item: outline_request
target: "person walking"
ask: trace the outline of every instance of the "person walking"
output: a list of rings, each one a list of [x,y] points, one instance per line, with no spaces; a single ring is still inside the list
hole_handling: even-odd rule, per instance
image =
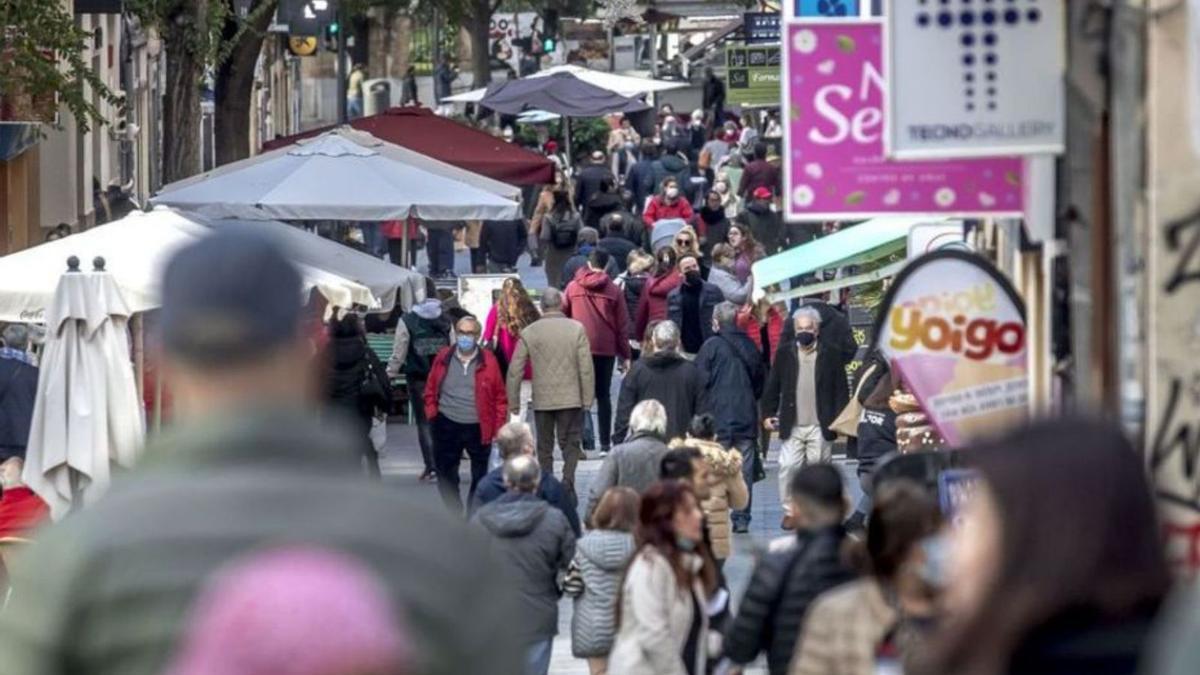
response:
[[[429,420],[426,416],[424,403],[426,386],[435,356],[450,344],[450,323],[444,315],[441,301],[431,295],[418,304],[397,323],[392,354],[387,365],[387,375],[392,379],[404,374],[423,461],[424,468],[419,480],[426,482],[436,480],[436,465],[434,459],[434,446]]]
[[[647,140],[642,142],[638,159],[629,170],[625,178],[624,186],[632,195],[632,209],[635,214],[640,214],[646,207],[656,188],[654,181],[654,165],[659,157],[659,147],[654,143]]]
[[[568,191],[557,187],[553,193],[553,205],[540,221],[540,239],[546,244],[545,261],[545,270],[548,284],[554,288],[561,288],[565,285],[563,272],[565,264],[575,251],[578,243],[580,232],[583,227],[580,217],[572,208]]]
[[[351,120],[364,116],[364,94],[365,66],[356,62],[348,76],[346,92],[347,104],[347,117]]]
[[[508,401],[499,364],[492,352],[480,347],[481,326],[475,317],[465,316],[455,324],[455,343],[442,349],[434,358],[425,392],[426,417],[430,420],[435,446],[434,454],[439,489],[448,508],[457,515],[463,512],[463,502],[460,490],[459,466],[465,450],[470,462],[471,474],[467,503],[471,501],[479,482],[488,471],[489,449],[496,432],[506,423]],[[513,392],[515,401],[519,395],[520,371]]]
[[[766,296],[755,302],[739,309],[738,327],[749,336],[762,355],[763,363],[769,367],[773,364],[787,323],[785,304],[771,302],[770,297]]]
[[[573,281],[578,274],[587,267],[588,256],[599,246],[599,234],[595,229],[588,227],[583,227],[579,233],[577,249],[575,255],[568,259],[563,268],[561,290],[565,290],[568,284]],[[615,279],[619,272],[617,264],[610,258],[604,270],[610,279]]]
[[[540,314],[519,277],[510,277],[502,283],[500,294],[487,315],[484,327],[484,345],[494,351],[501,363],[502,373],[507,377],[508,367],[514,356],[521,333],[524,329],[540,318]],[[532,364],[527,364],[522,375],[519,397],[518,418],[525,422],[532,400]]]
[[[738,281],[744,283],[750,279],[753,264],[766,256],[763,246],[756,239],[752,227],[747,226],[744,221],[737,221],[730,225],[726,238],[727,242],[734,250],[734,259],[732,270]]]
[[[455,263],[455,230],[466,226],[461,223],[438,222],[440,223],[427,223],[426,249],[428,261],[428,273],[431,278],[450,279],[455,277],[454,269]]]
[[[575,553],[575,537],[564,515],[536,496],[542,472],[537,462],[532,457],[521,455],[504,462],[503,475],[508,492],[476,513],[472,521],[482,527],[492,538],[493,548],[514,579],[520,602],[520,611],[509,618],[518,625],[520,643],[528,649],[528,675],[546,675],[549,671],[554,638],[558,631],[559,576],[566,571]]]
[[[612,450],[602,463],[595,478],[591,481],[585,519],[590,520],[603,494],[612,487],[628,487],[640,494],[659,479],[659,468],[661,459],[669,449],[664,441],[667,421],[665,408],[657,400],[649,399],[639,403],[634,407],[630,417],[630,437]]]
[[[593,197],[601,192],[605,184],[611,187],[616,184],[615,178],[608,165],[608,161],[603,151],[597,150],[591,153],[589,160],[581,166],[575,176],[575,204],[582,210],[586,210]]]
[[[532,431],[528,424],[519,421],[508,423],[497,432],[495,440],[501,465],[487,474],[477,486],[474,498],[467,509],[469,517],[483,507],[504,495],[508,490],[503,478],[503,463],[515,457],[523,455],[536,458],[536,448]],[[578,511],[575,504],[569,500],[561,482],[549,473],[542,473],[536,496],[562,512],[576,537],[582,534]]]
[[[768,200],[779,194],[781,184],[779,168],[767,160],[768,154],[768,147],[766,143],[756,142],[753,147],[753,160],[745,166],[742,175],[737,191],[738,195],[744,199],[752,195],[759,199],[755,193],[761,188],[766,190],[768,194]]]
[[[409,65],[406,70],[402,80],[401,106],[421,106],[418,93],[418,85],[416,75],[416,69],[414,65]]]
[[[832,345],[824,345],[818,342],[823,318],[815,308],[804,306],[793,314],[794,348],[790,346],[786,338],[782,340],[766,384],[762,403],[768,429],[777,430],[783,440],[779,460],[779,476],[780,494],[785,494],[792,472],[809,464],[828,463],[831,459],[833,441],[837,436],[829,427],[850,399],[845,368],[851,358]]]
[[[711,552],[720,565],[732,555],[731,516],[729,512],[749,508],[750,490],[743,476],[743,457],[737,448],[729,448],[717,440],[716,422],[711,414],[704,413],[693,417],[686,437],[674,439],[668,446],[672,449],[692,447],[696,449],[701,455],[707,468],[707,482],[701,504],[708,532]],[[696,490],[699,497],[702,490]]]
[[[655,253],[657,264],[652,277],[644,283],[635,318],[635,334],[639,339],[645,331],[649,322],[667,320],[668,304],[667,300],[670,293],[682,283],[683,278],[677,267],[677,254],[673,248],[667,246]]]
[[[636,544],[632,533],[637,523],[640,495],[630,488],[614,487],[604,492],[592,516],[588,534],[578,541],[574,560],[564,586],[567,594],[574,598],[574,608],[571,625],[572,653],[576,658],[587,659],[590,675],[606,675],[609,655],[615,638],[617,605],[623,575],[636,550]]]
[[[756,564],[746,591],[724,641],[726,657],[737,666],[746,667],[753,663],[761,652],[766,652],[769,675],[786,675],[799,636],[803,620],[814,600],[824,592],[853,580],[857,575],[849,562],[847,534],[841,524],[847,510],[841,475],[835,466],[825,464],[806,467],[793,474],[788,498],[796,529],[794,544],[784,550],[768,552]]]
[[[705,342],[694,363],[701,374],[704,393],[700,409],[714,417],[716,438],[722,446],[735,449],[741,457],[741,468],[747,494],[753,490],[755,454],[757,449],[758,425],[758,401],[763,391],[766,370],[752,341],[736,326],[737,307],[731,302],[722,302],[714,309],[712,321],[713,336]],[[745,505],[732,515],[733,531],[740,533],[747,532],[751,517],[750,497]]]
[[[726,98],[726,91],[724,82],[716,76],[711,67],[706,67],[704,71],[703,99],[702,104],[705,111],[710,112],[714,125],[720,125],[724,119],[724,109]]]
[[[627,338],[630,322],[625,300],[620,289],[603,270],[612,262],[607,253],[598,249],[591,252],[586,266],[568,286],[563,296],[562,314],[583,323],[591,347],[599,430],[600,453],[608,453],[611,448],[612,416],[612,398],[610,392],[614,369],[619,363],[621,372],[627,371],[631,355]]]
[[[723,301],[724,297],[719,287],[703,280],[698,258],[692,254],[680,256],[678,266],[684,282],[671,291],[668,296],[668,318],[681,329],[681,348],[685,356],[693,356],[698,353],[706,340],[713,335],[713,312],[716,306]]]
[[[766,187],[759,187],[752,192],[745,208],[735,219],[735,223],[744,227],[743,237],[748,229],[755,242],[759,242],[766,256],[774,255],[784,248],[787,241],[787,235],[780,215],[772,209],[772,195]],[[753,249],[741,248],[745,252],[750,253]]]
[[[602,221],[603,225],[602,230],[604,234],[598,243],[597,248],[608,254],[613,260],[619,274],[626,271],[630,252],[640,248],[625,232],[626,225],[633,222],[625,220],[628,214],[616,212],[611,214]],[[630,315],[636,311],[636,306]]]
[[[529,221],[529,237],[527,241],[531,256],[531,266],[540,266],[543,260],[548,241],[542,238],[542,226],[547,215],[553,210],[555,203],[555,192],[560,189],[566,189],[568,182],[562,170],[556,167],[554,184],[544,185],[539,190],[536,198],[533,203],[533,208]]]
[[[0,350],[0,382],[6,383],[4,390],[0,393],[0,463],[12,457],[23,459],[25,455],[37,393],[39,371],[28,351],[30,341],[28,328],[20,324],[10,324],[4,328],[2,334],[4,346]]]
[[[510,219],[508,220],[491,220],[483,221],[480,236],[479,249],[486,258],[487,273],[515,273],[519,259],[527,247],[528,226],[523,219]]]
[[[650,270],[655,266],[655,259],[639,248],[631,250],[626,259],[626,270],[615,279],[624,296],[628,314],[631,318],[627,339],[631,346],[631,357],[635,362],[640,356],[640,346],[642,334],[638,333],[636,323],[632,318],[636,316],[640,299],[645,285],[650,278]]]
[[[938,591],[925,571],[939,562],[926,552],[933,550],[941,522],[941,515],[936,502],[922,487],[905,479],[895,479],[880,487],[869,522],[866,538],[869,575],[823,593],[812,603],[803,624],[788,671],[789,675],[876,675],[884,665],[894,672],[915,652],[924,636],[922,627],[931,625],[938,616]],[[1090,672],[1086,671],[1040,671],[1019,670],[1011,672]],[[975,672],[950,669],[942,672]]]
[[[701,249],[704,255],[711,260],[713,248],[717,245],[726,243],[731,223],[722,204],[721,194],[711,189],[706,196],[704,205],[699,209],[697,223],[702,242]]]
[[[689,223],[693,220],[694,214],[691,204],[681,191],[679,178],[672,175],[662,178],[660,192],[651,199],[642,214],[642,219],[648,230],[652,231],[656,223],[662,220],[679,219]]]
[[[452,115],[454,111],[453,103],[444,100],[452,95],[452,86],[458,75],[458,70],[453,64],[451,54],[443,54],[441,62],[437,67],[433,75],[435,92],[436,114],[445,117]]]
[[[717,587],[717,571],[711,559],[693,552],[703,543],[703,515],[693,491],[680,481],[667,481],[655,484],[643,494],[635,536],[638,548],[622,585],[619,628],[610,657],[608,672],[625,675],[698,675],[706,672],[707,654],[707,600]]]
[[[615,182],[606,178],[600,182],[598,189],[583,206],[584,211],[583,216],[584,225],[600,230],[601,219],[608,214],[623,210],[624,204],[620,196],[616,191]]]
[[[739,307],[745,306],[750,302],[753,289],[753,277],[748,277],[743,281],[739,281],[734,268],[735,260],[735,249],[727,243],[721,243],[712,248],[712,266],[709,271],[708,282],[720,289],[725,300],[729,301]]]
[[[329,344],[331,372],[328,381],[327,399],[332,409],[354,421],[358,433],[356,438],[368,476],[379,479],[381,475],[378,454],[370,439],[371,426],[376,415],[380,413],[387,414],[392,404],[392,392],[385,368],[367,342],[361,319],[354,312],[348,312],[341,317],[330,321],[331,340]]]
[[[543,471],[553,473],[554,449],[556,439],[564,461],[562,481],[569,495],[575,496],[575,470],[582,453],[581,440],[584,410],[590,409],[595,393],[592,353],[586,330],[581,322],[566,317],[562,311],[562,294],[556,289],[547,287],[542,296],[543,317],[522,331],[508,374],[508,388],[511,402],[519,389],[521,374],[527,362],[533,365],[533,405],[537,434],[537,452]],[[510,402],[510,413],[517,410]]]
[[[692,418],[700,408],[704,384],[703,376],[694,364],[679,354],[680,332],[673,322],[663,321],[655,326],[652,333],[653,354],[643,354],[641,359],[632,366],[621,384],[613,440],[620,442],[625,439],[634,407],[642,401],[656,400],[664,406],[667,417],[665,438],[675,438],[685,433]]]
[[[154,436],[141,464],[116,481],[102,499],[43,530],[11,569],[14,592],[0,618],[0,649],[4,672],[46,675],[161,675],[177,652],[194,602],[219,571],[268,542],[300,541],[351,556],[379,574],[392,606],[406,617],[410,643],[432,675],[520,672],[524,661],[517,646],[515,598],[498,573],[490,547],[470,535],[462,520],[363,477],[351,431],[339,422],[318,418],[318,374],[309,334],[303,330],[302,276],[274,241],[250,228],[222,228],[179,249],[166,264],[161,283],[160,333],[164,367],[171,370],[172,431]],[[204,330],[218,324],[226,330]]]

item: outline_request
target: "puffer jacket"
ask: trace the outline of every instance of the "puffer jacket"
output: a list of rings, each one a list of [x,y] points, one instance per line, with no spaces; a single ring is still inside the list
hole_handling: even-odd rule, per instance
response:
[[[572,653],[577,658],[596,658],[609,656],[614,641],[616,630],[616,604],[622,576],[637,547],[631,533],[613,530],[593,530],[579,540],[574,560],[583,581],[583,594],[575,598],[571,628],[572,632]]]
[[[686,675],[690,673],[704,673],[707,659],[704,636],[708,633],[708,616],[701,616],[701,643],[694,664],[689,668],[682,657],[694,616],[694,598],[702,609],[706,603],[705,593],[698,579],[690,589],[681,588],[669,561],[653,547],[645,547],[634,556],[622,588],[620,627],[609,658],[608,672],[623,675]],[[688,568],[698,572],[701,560],[690,553],[685,559]]]
[[[805,616],[815,599],[824,592],[854,579],[855,573],[843,563],[841,552],[846,533],[839,525],[820,529],[803,531],[797,533],[796,545],[781,551],[768,553],[757,564],[738,610],[738,615],[729,629],[724,643],[725,655],[737,664],[751,664],[763,650],[767,652],[770,675],[783,675],[788,670]]]
[[[734,273],[721,267],[714,266],[709,270],[708,282],[719,288],[723,294],[724,299],[737,305],[742,306],[749,302],[753,288],[753,279],[748,277],[744,283],[738,281]]]
[[[660,352],[643,356],[628,372],[622,383],[615,415],[613,441],[619,442],[626,437],[633,408],[642,401],[649,399],[659,400],[667,414],[666,438],[672,438],[684,435],[692,418],[700,408],[704,393],[704,376],[695,365],[676,352]]]
[[[566,570],[575,552],[575,539],[565,515],[532,493],[508,493],[480,509],[472,519],[492,536],[492,547],[498,559],[507,564],[518,595],[520,607],[520,633],[526,644],[557,635],[558,629],[559,572]]]
[[[737,450],[726,449],[718,443],[689,437],[673,440],[669,447],[674,448],[688,446],[700,449],[709,468],[709,482],[710,496],[701,503],[708,529],[712,554],[719,560],[727,559],[732,554],[730,509],[744,509],[749,502],[749,491],[742,474],[742,456]]]

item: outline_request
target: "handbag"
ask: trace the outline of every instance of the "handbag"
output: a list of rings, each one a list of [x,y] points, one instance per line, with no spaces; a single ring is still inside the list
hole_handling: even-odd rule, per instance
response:
[[[576,562],[572,561],[562,579],[560,586],[561,590],[564,594],[574,598],[580,597],[583,593],[585,589],[584,582],[580,568]]]
[[[863,411],[863,407],[859,400],[859,395],[864,385],[878,365],[873,363],[862,375],[854,392],[846,406],[830,426],[830,430],[849,438],[857,438],[857,428]]]

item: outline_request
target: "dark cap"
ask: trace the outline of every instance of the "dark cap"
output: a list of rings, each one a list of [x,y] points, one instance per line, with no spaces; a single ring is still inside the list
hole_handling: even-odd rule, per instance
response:
[[[175,254],[166,267],[163,280],[161,329],[164,348],[170,353],[187,361],[207,365],[225,365],[243,362],[288,342],[299,334],[302,305],[302,280],[297,268],[286,258],[282,250],[264,235],[245,228],[222,228]]]

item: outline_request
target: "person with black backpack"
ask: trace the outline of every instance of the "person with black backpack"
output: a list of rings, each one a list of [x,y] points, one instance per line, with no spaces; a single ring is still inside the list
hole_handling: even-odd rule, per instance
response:
[[[432,295],[414,307],[412,312],[406,313],[397,325],[393,353],[388,363],[387,372],[390,377],[395,377],[402,373],[406,376],[409,398],[418,432],[418,440],[424,464],[424,470],[420,477],[421,482],[436,482],[436,471],[433,453],[433,440],[429,421],[426,417],[423,404],[425,387],[434,358],[439,351],[450,344],[450,322],[444,315],[441,301]]]
[[[737,326],[738,306],[725,300],[715,306],[712,316],[713,335],[704,342],[695,360],[704,384],[700,410],[714,417],[717,441],[724,447],[737,449],[742,456],[742,474],[749,493],[753,490],[758,428],[758,400],[762,393],[767,372],[758,350],[752,340]],[[745,508],[734,511],[731,518],[734,533],[742,533],[747,531],[751,516],[749,499]]]
[[[371,425],[376,414],[381,412],[385,414],[391,409],[392,389],[384,367],[368,344],[361,319],[354,312],[348,312],[342,316],[331,320],[330,329],[331,333],[330,352],[332,370],[328,382],[327,399],[332,409],[344,412],[345,419],[357,421],[362,435],[359,444],[368,475],[377,479],[381,476],[378,455],[370,438]]]
[[[553,205],[541,222],[541,239],[546,243],[545,270],[549,287],[559,288],[563,286],[562,280],[563,269],[567,261],[575,253],[579,234],[583,226],[581,218],[572,207],[569,194],[565,189],[556,188],[553,194]]]
[[[790,546],[769,552],[759,561],[724,642],[724,656],[734,664],[743,666],[753,663],[761,651],[767,652],[769,675],[786,675],[808,609],[818,596],[828,590],[854,580],[857,575],[850,563],[852,548],[841,523],[848,509],[840,472],[829,463],[805,467],[792,475],[790,505],[797,528],[797,533]]]

